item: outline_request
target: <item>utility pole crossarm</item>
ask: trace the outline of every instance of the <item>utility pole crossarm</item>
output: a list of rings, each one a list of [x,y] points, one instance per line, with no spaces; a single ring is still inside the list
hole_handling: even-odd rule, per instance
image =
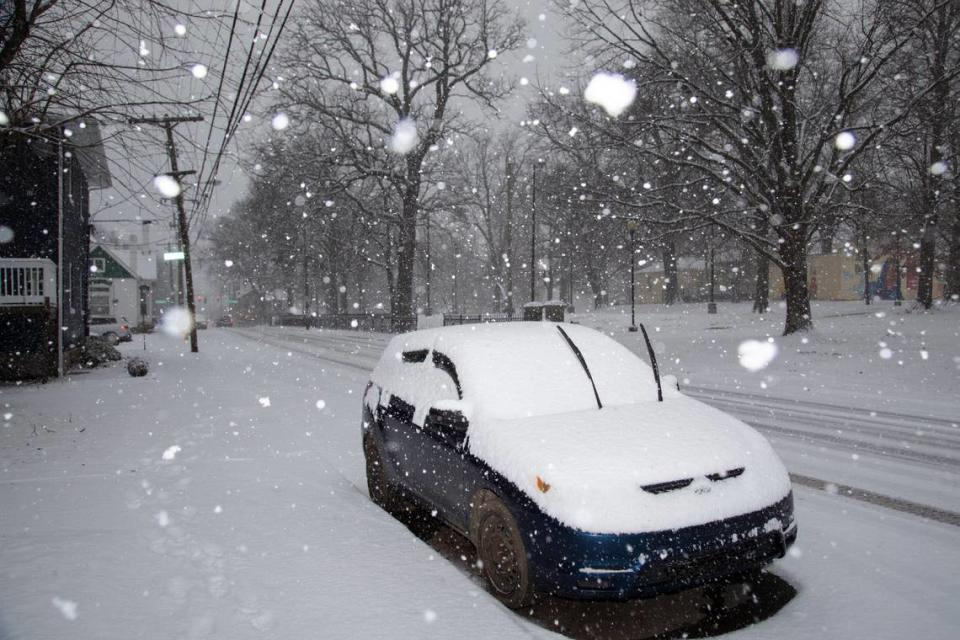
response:
[[[200,122],[204,120],[204,116],[166,116],[161,118],[153,117],[132,118],[127,121],[131,124],[151,124],[161,126],[173,126],[180,123],[191,122]]]

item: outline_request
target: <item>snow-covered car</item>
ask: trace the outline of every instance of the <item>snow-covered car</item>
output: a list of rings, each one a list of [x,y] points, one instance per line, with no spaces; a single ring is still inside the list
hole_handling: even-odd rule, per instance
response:
[[[118,318],[111,316],[94,316],[89,318],[89,335],[100,336],[106,339],[112,344],[116,345],[120,342],[129,342],[133,339],[127,319],[124,317]]]
[[[411,512],[440,519],[472,540],[494,594],[510,607],[526,607],[536,591],[583,599],[622,599],[652,596],[756,572],[783,555],[797,536],[788,472],[766,440],[745,423],[679,392],[674,376],[664,376],[609,336],[578,325],[526,322],[450,327],[413,332],[393,337],[372,374],[363,399],[363,442],[370,498],[396,516]]]
[[[233,327],[235,324],[232,316],[228,315],[223,315],[215,321],[215,327]]]

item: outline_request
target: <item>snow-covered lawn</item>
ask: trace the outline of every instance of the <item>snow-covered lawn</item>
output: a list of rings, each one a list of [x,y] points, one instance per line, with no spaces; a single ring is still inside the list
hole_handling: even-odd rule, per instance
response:
[[[134,380],[119,366],[40,386],[0,387],[0,638],[356,638],[468,638],[553,637],[550,626],[580,637],[596,637],[605,628],[624,638],[670,628],[698,619],[696,597],[676,597],[629,604],[570,604],[553,600],[530,618],[501,607],[447,544],[426,544],[370,503],[366,495],[359,430],[360,395],[384,338],[350,333],[271,330],[258,342],[259,329],[202,331],[200,355],[191,355],[182,342],[154,334],[147,339],[151,374]],[[802,487],[795,489],[800,535],[794,552],[772,569],[798,593],[768,620],[735,632],[736,637],[953,638],[960,619],[954,600],[956,567],[960,564],[960,528]],[[773,374],[774,388],[782,389],[785,346],[769,370],[752,375],[719,349],[709,358],[672,372],[691,378],[690,385],[707,386],[698,376],[716,366],[718,387],[734,388]],[[955,363],[937,369],[938,358],[956,355],[956,338],[929,336],[930,370],[956,377]],[[925,384],[902,388],[904,394],[952,387],[931,374]],[[942,400],[943,412],[957,414],[956,383],[952,398]],[[916,377],[911,376],[877,376],[893,387]],[[912,368],[905,355],[903,366],[876,358],[876,367]],[[130,356],[144,353],[137,341],[122,348]],[[735,330],[727,343],[741,339],[742,329]],[[811,382],[824,383],[822,371]]]
[[[812,302],[813,331],[782,337],[785,309],[781,303],[772,303],[771,312],[762,316],[750,313],[751,303],[718,303],[718,314],[708,316],[705,304],[637,305],[636,321],[646,326],[664,372],[676,374],[685,387],[737,390],[772,397],[825,402],[869,410],[884,410],[959,420],[960,414],[960,305],[949,305],[931,312],[911,311],[911,302],[899,308],[886,300],[867,306],[860,302]],[[631,312],[628,306],[574,314],[573,320],[606,331],[638,352],[646,353],[640,333],[627,333]],[[740,362],[741,344],[749,360]],[[771,347],[760,347],[755,343],[768,343]],[[765,368],[755,367],[767,361]]]

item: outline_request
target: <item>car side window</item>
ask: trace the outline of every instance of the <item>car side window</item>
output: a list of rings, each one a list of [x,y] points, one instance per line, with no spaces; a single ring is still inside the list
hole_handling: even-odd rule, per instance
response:
[[[402,361],[405,363],[420,363],[425,361],[428,353],[428,349],[419,349],[421,350],[406,351],[402,353]]]
[[[387,416],[401,422],[412,423],[415,411],[415,407],[396,395],[392,395],[387,406],[386,411]]]
[[[442,353],[434,351],[432,357],[433,363],[436,368],[448,374],[454,383],[456,388],[459,400],[463,398],[462,390],[456,367],[453,362],[449,357]]]

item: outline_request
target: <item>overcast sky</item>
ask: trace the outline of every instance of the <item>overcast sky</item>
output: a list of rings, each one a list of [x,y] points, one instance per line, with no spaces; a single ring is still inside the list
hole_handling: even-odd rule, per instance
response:
[[[161,130],[155,127],[147,130],[126,149],[108,144],[107,152],[115,178],[116,187],[93,194],[91,205],[94,222],[99,229],[124,235],[136,234],[141,243],[143,227],[136,221],[153,220],[149,230],[152,247],[161,252],[166,244],[173,241],[170,225],[174,215],[173,202],[163,202],[151,183],[153,175],[170,170]],[[503,116],[499,122],[488,115],[482,115],[493,128],[508,127],[523,119],[528,101],[536,96],[535,84],[548,82],[572,66],[566,58],[561,17],[551,8],[550,0],[506,0],[507,5],[517,11],[527,21],[527,40],[519,51],[498,57],[490,72],[512,74],[518,81],[516,92],[503,106]],[[215,93],[219,80],[234,6],[232,0],[208,0],[200,5],[222,16],[219,20],[170,22],[165,28],[164,38],[182,38],[187,49],[194,52],[195,60],[185,61],[183,71],[170,85],[171,95],[188,100]],[[208,234],[217,216],[226,215],[233,204],[243,196],[248,181],[235,161],[258,140],[272,134],[270,114],[263,112],[270,100],[270,89],[265,87],[251,111],[251,121],[242,123],[217,176],[221,183],[214,191],[208,215],[199,229],[201,235]],[[200,110],[206,122],[182,124],[177,127],[180,169],[199,170],[212,114],[209,105]],[[252,38],[252,26],[238,27],[239,38],[235,39],[226,73],[229,82],[236,82],[243,68],[245,46]],[[220,130],[225,116],[222,110],[217,116],[210,146],[207,169],[222,139]],[[260,3],[243,0],[241,15],[253,23],[256,19]],[[209,70],[205,77],[195,78],[193,64],[202,64]],[[234,95],[225,89],[226,104],[231,105]],[[187,0],[180,0],[174,4],[185,7],[195,4]],[[266,7],[272,13],[277,1],[269,0]],[[112,129],[122,125],[109,125],[105,128],[108,136]],[[187,196],[192,199],[196,192],[188,189]],[[295,11],[309,4],[301,1]],[[527,78],[528,84],[519,84],[520,78]]]

